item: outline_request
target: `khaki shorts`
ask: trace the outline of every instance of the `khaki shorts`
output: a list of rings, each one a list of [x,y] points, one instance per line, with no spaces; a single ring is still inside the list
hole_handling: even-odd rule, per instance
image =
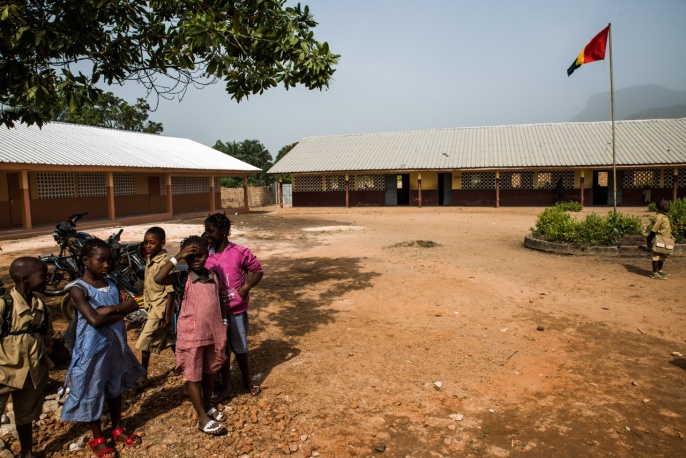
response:
[[[665,261],[668,259],[669,255],[659,254],[660,253],[651,252],[651,257],[652,261]]]
[[[10,395],[12,396],[13,407],[16,425],[22,425],[31,424],[32,421],[38,420],[42,412],[44,399],[44,391],[49,379],[46,377],[41,382],[37,388],[34,388],[31,376],[27,375],[26,381],[23,388],[19,389],[0,384],[0,412],[4,412]]]
[[[159,323],[164,319],[151,318],[149,317],[143,328],[136,344],[136,348],[142,351],[158,354],[163,350],[170,347],[175,344],[174,329],[173,322],[168,328],[160,328]]]

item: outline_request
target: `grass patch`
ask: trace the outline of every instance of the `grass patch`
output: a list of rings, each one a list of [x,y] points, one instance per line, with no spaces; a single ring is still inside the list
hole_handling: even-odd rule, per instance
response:
[[[429,240],[414,240],[408,241],[400,242],[390,246],[389,248],[411,248],[415,247],[422,248],[433,248],[441,245],[437,243]]]

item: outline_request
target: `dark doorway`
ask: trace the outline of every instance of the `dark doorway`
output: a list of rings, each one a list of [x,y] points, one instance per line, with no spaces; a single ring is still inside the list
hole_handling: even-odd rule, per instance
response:
[[[609,175],[609,171],[593,171],[593,205],[608,205],[608,195]]]
[[[397,206],[397,191],[398,187],[396,175],[385,175],[385,206]]]
[[[397,187],[398,185],[397,194],[397,205],[409,205],[410,201],[410,175],[408,174],[397,175]]]
[[[148,176],[148,183],[149,203],[148,212],[157,212],[159,211],[157,207],[160,195],[160,181],[159,177]]]
[[[447,206],[452,205],[452,173],[438,173],[438,205],[443,205]]]
[[[22,213],[23,197],[19,183],[19,175],[15,173],[7,173],[8,192],[10,213],[10,224],[13,226],[17,226],[22,225]]]

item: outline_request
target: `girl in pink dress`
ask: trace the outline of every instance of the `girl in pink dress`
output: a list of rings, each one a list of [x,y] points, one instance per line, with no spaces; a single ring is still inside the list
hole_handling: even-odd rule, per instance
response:
[[[217,422],[226,421],[226,416],[211,404],[215,375],[225,362],[226,328],[228,322],[225,317],[224,310],[220,305],[219,292],[220,285],[215,274],[204,267],[208,254],[208,245],[202,237],[192,236],[182,240],[180,252],[162,266],[154,279],[158,284],[169,285],[179,284],[179,272],[170,272],[178,261],[185,259],[188,266],[188,276],[178,318],[176,351],[177,369],[182,370],[187,380],[191,401],[197,413],[199,430],[210,435],[221,435],[228,431]]]

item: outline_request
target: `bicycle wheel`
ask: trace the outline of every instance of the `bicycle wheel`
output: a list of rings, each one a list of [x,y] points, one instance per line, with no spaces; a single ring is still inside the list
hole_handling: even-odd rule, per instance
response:
[[[73,272],[59,268],[53,260],[44,261],[48,267],[47,283],[46,288],[47,291],[61,291],[66,285],[66,284],[74,279]]]

